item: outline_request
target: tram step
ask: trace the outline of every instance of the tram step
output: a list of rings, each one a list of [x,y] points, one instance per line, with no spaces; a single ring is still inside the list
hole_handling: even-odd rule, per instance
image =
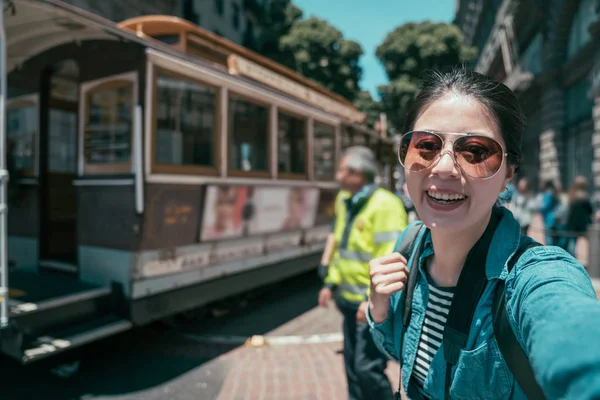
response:
[[[64,329],[52,332],[48,332],[43,335],[30,340],[24,339],[20,356],[20,360],[22,364],[27,364],[51,356],[56,355],[63,352],[104,338],[129,330],[133,325],[130,321],[112,314],[107,314]]]
[[[113,292],[109,286],[108,287],[94,288],[79,292],[45,300],[36,303],[30,302],[15,303],[11,304],[11,318],[21,332],[31,336],[41,336],[42,332],[59,330],[87,320],[94,319],[99,315],[103,315],[113,311]]]

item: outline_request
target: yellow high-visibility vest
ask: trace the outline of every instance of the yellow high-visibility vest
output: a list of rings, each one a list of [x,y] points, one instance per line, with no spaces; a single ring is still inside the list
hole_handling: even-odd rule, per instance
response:
[[[336,250],[325,281],[338,287],[339,295],[346,300],[353,302],[362,302],[368,298],[370,285],[369,266],[369,261],[375,258],[392,253],[398,237],[407,225],[407,214],[401,201],[394,193],[382,188],[377,188],[365,199],[357,214],[349,221],[348,205],[349,195],[339,195],[336,199],[336,217],[334,233],[336,244]]]

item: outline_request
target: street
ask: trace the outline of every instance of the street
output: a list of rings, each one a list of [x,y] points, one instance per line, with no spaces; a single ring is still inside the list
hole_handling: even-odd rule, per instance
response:
[[[342,398],[345,391],[345,379],[341,351],[340,317],[332,305],[328,310],[315,308],[320,283],[315,273],[309,273],[284,282],[242,302],[237,301],[226,314],[223,306],[209,310],[203,318],[187,320],[182,316],[143,327],[76,351],[58,365],[53,360],[23,367],[4,359],[0,362],[2,372],[0,398],[14,400],[54,399],[59,400],[91,399],[148,400],[169,399],[173,400],[291,398]],[[274,340],[267,348],[244,346],[245,340],[253,335],[263,335]],[[313,394],[302,392],[299,376]],[[75,372],[69,370],[77,360],[80,364]],[[295,386],[298,393],[288,393]],[[312,343],[302,343],[308,338]],[[213,314],[224,314],[214,318]]]

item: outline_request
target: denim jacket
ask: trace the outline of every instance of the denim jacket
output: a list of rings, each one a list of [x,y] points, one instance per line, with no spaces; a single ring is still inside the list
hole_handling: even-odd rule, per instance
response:
[[[576,399],[600,399],[600,305],[588,274],[579,262],[562,249],[552,246],[534,247],[527,250],[520,258],[509,275],[506,261],[518,250],[520,240],[530,240],[520,234],[519,224],[508,210],[502,208],[502,215],[493,237],[485,265],[488,283],[475,311],[466,346],[460,353],[459,360],[453,368],[450,394],[453,399],[527,399],[501,355],[493,330],[491,311],[494,291],[499,279],[506,282],[506,303],[509,322],[519,343],[528,356],[536,378],[547,398]],[[434,253],[429,231],[425,230],[418,239],[427,241],[419,261],[420,279],[415,288],[410,324],[406,330],[403,344],[401,338],[403,309],[400,304],[401,292],[392,294],[387,320],[377,324],[367,315],[373,338],[379,349],[389,357],[400,361],[403,387],[409,397],[420,392],[411,378],[428,298],[427,278],[423,271],[423,260]],[[445,367],[443,343],[433,358],[423,390],[424,394],[431,399],[444,399]]]

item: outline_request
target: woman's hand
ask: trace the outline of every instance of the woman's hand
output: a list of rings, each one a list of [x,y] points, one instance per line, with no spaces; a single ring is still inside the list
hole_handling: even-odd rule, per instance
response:
[[[373,259],[369,264],[371,281],[369,308],[370,315],[376,323],[381,323],[387,318],[391,295],[394,293],[404,289],[408,275],[407,261],[401,254],[397,253]]]

